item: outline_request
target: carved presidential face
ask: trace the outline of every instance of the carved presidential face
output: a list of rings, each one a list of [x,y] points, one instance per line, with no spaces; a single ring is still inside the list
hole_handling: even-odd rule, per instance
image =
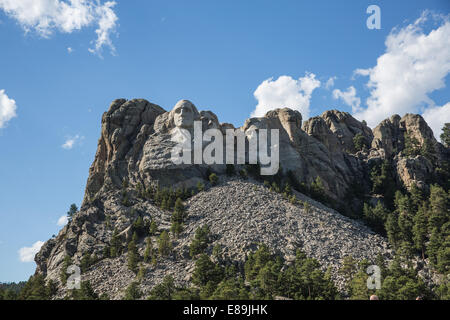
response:
[[[186,100],[181,100],[183,101],[178,102],[172,111],[173,113],[173,118],[175,126],[181,128],[189,128],[193,127],[194,121],[197,117],[197,111],[192,103]]]

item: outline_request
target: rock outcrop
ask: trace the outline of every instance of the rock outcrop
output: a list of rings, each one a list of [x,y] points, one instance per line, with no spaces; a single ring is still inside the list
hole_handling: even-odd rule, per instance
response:
[[[265,243],[282,254],[289,262],[297,249],[301,249],[333,270],[333,278],[342,290],[343,284],[337,272],[344,255],[373,260],[378,253],[390,258],[392,253],[386,240],[360,223],[345,217],[300,193],[296,193],[297,198],[310,204],[310,208],[291,204],[286,199],[262,186],[260,182],[251,179],[246,181],[225,177],[225,164],[175,164],[171,159],[171,152],[176,143],[171,138],[173,131],[181,128],[192,133],[194,120],[201,121],[202,130],[217,129],[224,133],[228,129],[234,129],[233,125],[219,122],[218,118],[212,111],[199,111],[190,101],[182,100],[169,112],[156,105],[142,99],[130,100],[119,99],[114,101],[102,118],[102,128],[95,159],[90,169],[82,208],[56,237],[46,242],[36,257],[37,272],[59,283],[65,257],[70,256],[77,265],[86,253],[101,257],[111,241],[115,229],[124,242],[131,237],[131,226],[140,216],[146,224],[153,220],[159,224],[160,231],[170,229],[170,213],[157,207],[153,201],[141,197],[139,192],[154,187],[191,190],[200,182],[208,184],[206,173],[214,172],[220,176],[220,183],[190,198],[186,203],[187,219],[184,232],[174,242],[174,253],[154,266],[150,265],[140,288],[146,293],[167,274],[172,274],[178,283],[186,283],[192,274],[193,262],[188,256],[187,249],[198,227],[208,223],[215,236],[209,250],[216,244],[223,246],[226,259],[244,261],[248,250],[253,249],[256,243]],[[370,186],[368,179],[371,163],[387,159],[393,162],[398,181],[408,187],[412,185],[427,186],[438,161],[449,158],[449,151],[436,141],[430,129],[421,116],[408,114],[402,118],[397,115],[383,121],[373,131],[347,113],[333,110],[303,122],[299,112],[285,108],[270,111],[264,117],[248,119],[239,130],[247,134],[258,129],[279,129],[280,164],[283,172],[292,174],[301,184],[308,185],[320,176],[327,195],[337,204],[345,205],[347,191],[356,180],[364,193]],[[118,300],[135,275],[126,268],[126,253],[114,259],[104,258],[83,274],[84,279],[89,280],[98,293],[107,293]],[[433,155],[431,159],[421,155],[412,157],[402,153],[405,147],[405,132],[421,143],[431,143]],[[354,148],[353,139],[357,134],[364,135],[371,148],[358,152]],[[144,251],[144,240],[140,239],[138,245],[140,252]],[[59,295],[63,296],[66,290],[60,284]],[[126,204],[123,200],[124,194],[128,196]]]

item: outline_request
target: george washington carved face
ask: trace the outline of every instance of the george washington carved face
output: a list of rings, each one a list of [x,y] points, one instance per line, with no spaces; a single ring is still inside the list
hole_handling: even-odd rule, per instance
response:
[[[193,128],[194,120],[198,119],[199,115],[197,110],[194,105],[190,102],[186,100],[182,100],[177,103],[172,111],[174,125],[179,128]]]

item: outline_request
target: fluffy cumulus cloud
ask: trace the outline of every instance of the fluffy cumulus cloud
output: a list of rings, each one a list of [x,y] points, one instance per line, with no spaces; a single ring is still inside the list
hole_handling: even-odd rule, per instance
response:
[[[314,90],[320,86],[320,81],[316,79],[315,74],[311,73],[306,73],[304,77],[301,77],[297,80],[289,76],[280,76],[276,81],[272,78],[263,81],[258,87],[254,93],[254,95],[258,103],[251,115],[253,117],[262,117],[269,111],[274,109],[288,107],[301,112],[304,118],[309,118],[311,96]]]
[[[40,241],[36,241],[31,247],[24,247],[19,250],[19,258],[21,262],[33,262],[35,256],[39,251],[44,243],[45,242]]]
[[[56,31],[64,33],[70,33],[92,25],[97,25],[96,34],[98,35],[93,48],[89,49],[92,53],[100,53],[103,46],[108,46],[114,53],[114,47],[110,37],[115,31],[118,19],[113,9],[116,4],[114,1],[88,0],[0,0],[0,8],[9,16],[16,20],[26,32],[34,31],[43,37],[49,37]]]
[[[13,118],[17,116],[16,112],[17,108],[16,103],[14,100],[9,98],[5,92],[5,90],[0,90],[0,128],[2,128]]]
[[[77,136],[70,137],[69,136],[61,147],[66,150],[71,150],[79,141],[83,139],[84,138],[79,135],[75,135]]]
[[[426,109],[422,115],[425,120],[433,131],[436,139],[440,140],[440,136],[442,133],[442,129],[445,123],[450,123],[450,101],[443,106],[437,106]]]
[[[377,64],[373,68],[356,70],[355,74],[369,77],[368,87],[370,88],[370,95],[367,101],[367,108],[354,114],[360,120],[365,119],[371,127],[375,126],[382,120],[395,113],[402,115],[406,113],[421,113],[429,119],[434,121],[433,126],[436,137],[438,128],[442,126],[446,117],[442,117],[438,121],[438,115],[443,115],[448,109],[448,104],[443,107],[435,107],[435,102],[428,96],[432,92],[445,87],[445,79],[450,71],[450,17],[437,16],[426,11],[419,19],[403,28],[393,30],[385,41],[386,52],[377,59]],[[426,33],[425,29],[433,23],[433,28]]]
[[[65,226],[68,222],[68,217],[69,216],[66,215],[62,216],[58,219],[57,224],[57,226],[61,227]]]
[[[333,90],[333,98],[336,99],[341,99],[343,100],[345,104],[352,107],[352,111],[355,113],[361,110],[360,106],[361,102],[361,100],[356,94],[356,89],[352,86],[351,86],[346,90],[348,91],[342,91],[338,89]]]
[[[326,90],[327,89],[331,89],[330,88],[334,87],[335,81],[338,78],[334,76],[332,77],[330,77],[327,81],[325,85]]]

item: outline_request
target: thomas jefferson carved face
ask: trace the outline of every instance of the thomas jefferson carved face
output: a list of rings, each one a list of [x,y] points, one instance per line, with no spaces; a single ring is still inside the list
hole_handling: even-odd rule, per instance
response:
[[[175,126],[179,128],[189,128],[193,127],[194,121],[198,116],[198,112],[195,107],[192,103],[186,100],[182,100],[176,104],[173,110],[172,109],[173,114],[173,118]]]

